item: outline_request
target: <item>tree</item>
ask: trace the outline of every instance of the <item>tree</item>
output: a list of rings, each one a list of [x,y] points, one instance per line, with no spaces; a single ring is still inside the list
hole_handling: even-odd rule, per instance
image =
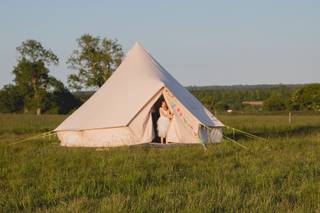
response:
[[[50,50],[44,48],[41,43],[35,40],[25,40],[17,49],[19,55],[17,64],[13,71],[15,78],[14,80],[19,90],[23,95],[24,99],[24,105],[25,111],[35,108],[37,112],[37,114],[41,114],[42,103],[48,86],[49,80],[49,71],[48,66],[53,65],[57,65],[59,61],[57,56]]]
[[[23,98],[19,90],[15,85],[10,84],[5,86],[0,90],[0,112],[5,113],[9,113],[16,112],[22,110],[23,106]]]
[[[69,87],[73,89],[80,90],[83,88],[92,88],[101,87],[104,83],[111,75],[120,64],[122,60],[123,54],[122,48],[120,44],[118,44],[117,40],[113,40],[105,38],[101,39],[100,37],[94,37],[88,34],[86,34],[77,39],[78,47],[72,54],[67,62],[72,70],[78,71],[78,73],[69,75],[68,80]]]
[[[60,114],[64,114],[68,113],[72,110],[79,106],[80,106],[80,100],[75,97],[63,84],[62,82],[52,77],[49,78],[49,83],[50,87],[44,99],[44,109],[47,113]]]
[[[265,100],[263,106],[264,110],[271,111],[282,111],[287,109],[287,104],[283,97],[279,94],[279,93],[275,92],[271,94],[269,98]]]
[[[303,87],[299,89],[295,92],[294,93],[291,98],[291,104],[293,109],[296,110],[303,110],[320,111],[320,84],[311,84]]]

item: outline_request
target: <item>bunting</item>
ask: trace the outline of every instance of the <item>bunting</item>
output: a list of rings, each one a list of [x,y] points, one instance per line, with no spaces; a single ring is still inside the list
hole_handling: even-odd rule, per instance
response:
[[[180,118],[186,127],[190,129],[192,133],[195,137],[199,136],[198,132],[198,128],[195,128],[193,124],[194,124],[193,120],[195,120],[191,117],[190,113],[187,112],[186,109],[182,108],[181,105],[175,96],[167,89],[165,89],[164,92],[164,94],[167,100],[166,100],[171,108],[174,114]]]

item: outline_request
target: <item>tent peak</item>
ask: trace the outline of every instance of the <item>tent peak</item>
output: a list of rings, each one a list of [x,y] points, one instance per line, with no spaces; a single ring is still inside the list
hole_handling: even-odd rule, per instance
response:
[[[144,52],[148,53],[148,52],[143,46],[140,42],[136,41],[130,51],[130,52],[135,51],[139,51],[142,52],[140,51]]]
[[[135,47],[135,46],[142,47],[143,48],[142,44],[138,41],[135,41],[134,45],[132,46]]]

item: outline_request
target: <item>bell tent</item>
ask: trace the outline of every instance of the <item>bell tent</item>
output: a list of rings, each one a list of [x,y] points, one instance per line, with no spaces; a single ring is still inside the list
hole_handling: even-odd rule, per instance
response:
[[[121,64],[113,74],[100,89],[95,92],[88,100],[65,120],[54,130],[57,134],[62,146],[108,147],[127,145],[133,145],[152,142],[157,138],[156,123],[159,114],[159,104],[164,99],[173,115],[168,130],[166,141],[170,143],[195,143],[220,142],[222,138],[222,128],[225,126],[218,120],[186,89],[171,76],[139,43],[136,43],[127,55]]]

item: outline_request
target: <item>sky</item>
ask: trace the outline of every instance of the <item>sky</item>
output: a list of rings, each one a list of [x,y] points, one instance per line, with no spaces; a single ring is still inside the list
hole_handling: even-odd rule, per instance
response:
[[[12,71],[17,61],[16,47],[20,45],[24,40],[35,39],[41,42],[45,48],[49,48],[60,58],[60,65],[50,67],[50,73],[61,81],[66,82],[68,75],[74,72],[68,69],[65,62],[76,47],[76,39],[86,33],[96,36],[118,39],[125,52],[131,48],[135,41],[139,41],[175,78],[185,86],[198,85],[274,84],[288,84],[320,82],[320,1],[302,0],[243,0],[233,1],[229,0],[219,1],[164,0],[158,1],[150,0],[138,1],[66,0],[31,0],[25,1],[19,0],[0,0],[0,87],[13,81]]]

